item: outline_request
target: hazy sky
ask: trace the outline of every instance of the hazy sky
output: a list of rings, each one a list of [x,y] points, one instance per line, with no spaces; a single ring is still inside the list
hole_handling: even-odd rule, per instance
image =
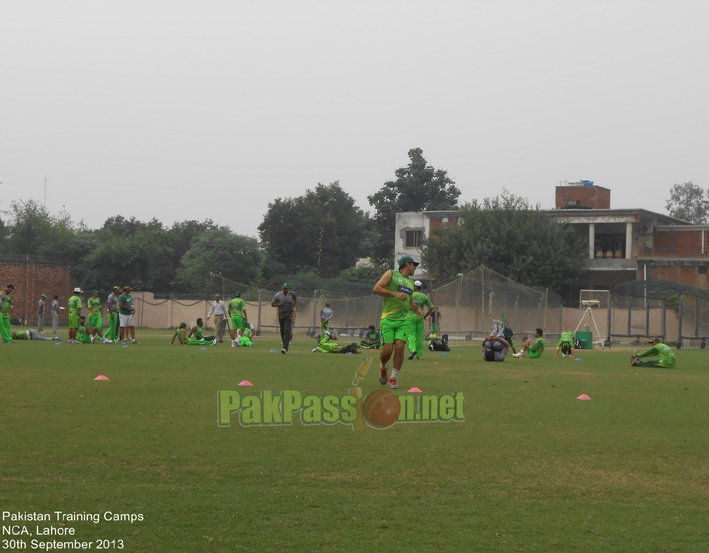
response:
[[[504,188],[546,208],[552,208],[558,182],[588,179],[611,190],[611,208],[642,208],[662,213],[672,184],[690,181],[709,188],[709,2],[697,0],[352,1],[82,0],[6,1],[0,2],[0,209],[7,210],[12,201],[34,199],[45,204],[54,215],[63,209],[90,228],[99,228],[108,216],[156,218],[169,225],[176,221],[210,218],[240,234],[254,236],[270,201],[279,197],[298,197],[308,189],[337,180],[364,211],[373,211],[366,200],[408,162],[407,151],[419,146],[432,167],[446,170],[461,190],[463,202],[497,195]]]

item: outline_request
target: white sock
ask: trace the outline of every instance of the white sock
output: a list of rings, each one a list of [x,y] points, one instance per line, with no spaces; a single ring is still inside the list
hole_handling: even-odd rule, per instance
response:
[[[397,380],[399,372],[401,371],[394,369],[391,374],[391,380]]]

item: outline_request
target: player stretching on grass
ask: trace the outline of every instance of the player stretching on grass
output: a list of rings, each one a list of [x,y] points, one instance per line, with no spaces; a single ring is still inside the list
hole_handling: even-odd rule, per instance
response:
[[[399,261],[397,270],[388,270],[375,285],[373,289],[374,293],[384,298],[381,321],[382,350],[380,356],[380,383],[386,385],[388,380],[389,389],[398,389],[397,379],[404,360],[404,351],[408,338],[411,325],[408,317],[409,311],[416,311],[420,320],[424,317],[421,310],[412,300],[412,295],[414,291],[414,283],[410,278],[419,264],[409,256],[404,256]],[[388,361],[394,354],[393,368],[390,380],[388,376]]]
[[[669,346],[660,342],[657,338],[653,338],[647,341],[654,346],[650,348],[651,349],[633,355],[631,358],[631,364],[635,366],[641,366],[665,368],[674,368],[676,359],[674,354]],[[658,359],[643,361],[639,359],[647,356],[658,356]]]

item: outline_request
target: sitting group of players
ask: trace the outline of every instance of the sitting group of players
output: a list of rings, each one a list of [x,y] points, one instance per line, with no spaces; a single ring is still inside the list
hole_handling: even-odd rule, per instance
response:
[[[188,324],[182,321],[172,337],[171,345],[174,345],[176,338],[180,345],[187,346],[193,345],[200,346],[216,346],[217,342],[216,336],[204,336],[204,323],[202,318],[198,318],[195,325],[188,331]],[[232,347],[253,347],[253,325],[247,322],[242,329],[232,328]]]
[[[520,352],[515,352],[512,340],[513,333],[511,329],[497,320],[493,329],[483,343],[482,354],[484,360],[492,362],[503,362],[511,348],[514,358],[522,358],[526,355],[530,358],[539,358],[544,353],[545,343],[543,336],[543,331],[540,327],[535,330],[534,340],[529,339],[524,341]],[[673,352],[669,346],[661,342],[656,338],[652,338],[647,342],[653,346],[648,350],[632,354],[631,359],[631,365],[636,366],[667,368],[674,368],[676,360]],[[560,351],[564,357],[574,357],[576,348],[582,346],[571,331],[561,332],[554,357],[558,357]],[[641,360],[652,356],[654,359]]]

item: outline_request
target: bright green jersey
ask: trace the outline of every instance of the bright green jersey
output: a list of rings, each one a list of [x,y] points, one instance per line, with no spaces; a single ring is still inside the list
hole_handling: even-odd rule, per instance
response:
[[[91,297],[87,300],[87,304],[90,314],[95,315],[100,314],[101,304],[101,300],[98,298]]]
[[[13,340],[28,340],[30,339],[28,331],[16,331],[13,336]]]
[[[239,297],[235,297],[229,302],[228,307],[228,311],[232,317],[235,315],[243,316],[243,312],[246,308],[245,301]]]
[[[68,309],[70,314],[78,314],[82,306],[81,299],[78,295],[74,295],[69,298],[68,303]]]
[[[418,291],[414,291],[412,297],[412,301],[424,312],[425,307],[433,308],[433,304],[429,297],[425,293]]]
[[[545,342],[544,338],[540,337],[538,338],[537,338],[532,346],[530,346],[529,350],[537,353],[540,355],[544,352],[545,346]]]
[[[671,362],[674,366],[675,356],[673,352],[669,346],[663,343],[658,343],[648,350],[637,354],[639,358],[640,357],[655,356],[659,356],[660,360],[666,362],[671,360]]]
[[[560,348],[563,343],[568,343],[573,345],[574,341],[574,336],[573,332],[569,331],[566,331],[561,333],[558,343],[558,348],[559,346]]]
[[[406,319],[410,311],[409,307],[414,289],[413,281],[406,277],[396,270],[392,270],[391,280],[387,287],[387,289],[393,292],[400,292],[406,294],[407,298],[403,301],[393,297],[384,297],[381,319],[396,320]]]
[[[86,324],[82,325],[80,324],[77,329],[77,341],[84,343],[91,343],[90,334],[86,331],[88,330]]]

